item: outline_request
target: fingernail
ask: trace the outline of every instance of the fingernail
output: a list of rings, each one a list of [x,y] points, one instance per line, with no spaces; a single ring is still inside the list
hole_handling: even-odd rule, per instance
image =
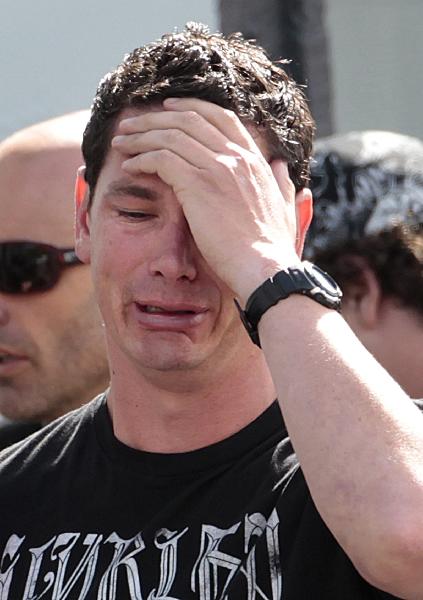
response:
[[[166,98],[164,101],[164,103],[169,104],[176,104],[182,99],[180,98]]]
[[[111,144],[114,146],[114,145],[118,145],[124,141],[125,136],[117,136],[113,137]]]

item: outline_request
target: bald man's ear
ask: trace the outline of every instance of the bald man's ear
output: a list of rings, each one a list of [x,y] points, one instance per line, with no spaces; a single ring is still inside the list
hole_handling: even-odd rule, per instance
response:
[[[84,263],[90,263],[90,250],[89,205],[89,188],[84,176],[85,171],[85,167],[80,167],[77,173],[77,177],[75,185],[75,250],[78,257]]]

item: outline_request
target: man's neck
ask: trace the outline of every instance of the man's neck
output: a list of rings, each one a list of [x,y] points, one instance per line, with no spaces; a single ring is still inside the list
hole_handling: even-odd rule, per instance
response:
[[[149,377],[126,362],[124,368],[112,369],[120,376],[112,375],[108,404],[116,437],[130,447],[152,452],[169,453],[187,452],[213,444],[226,438],[242,429],[260,415],[275,399],[274,386],[262,353],[253,348],[246,360],[235,365],[226,364],[220,367],[222,371],[198,369],[194,372],[160,373],[158,377]]]

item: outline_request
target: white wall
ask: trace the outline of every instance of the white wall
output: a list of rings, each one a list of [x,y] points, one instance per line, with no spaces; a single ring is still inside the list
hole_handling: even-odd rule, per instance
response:
[[[65,112],[90,106],[99,78],[119,63],[123,54],[144,43],[151,41],[163,33],[182,27],[188,20],[197,20],[208,24],[213,29],[217,28],[218,18],[214,0],[0,0],[0,139],[14,131],[27,125]]]
[[[422,106],[423,102],[423,0],[327,0],[327,14],[332,57],[335,121],[338,132],[356,129],[388,129],[423,138]]]

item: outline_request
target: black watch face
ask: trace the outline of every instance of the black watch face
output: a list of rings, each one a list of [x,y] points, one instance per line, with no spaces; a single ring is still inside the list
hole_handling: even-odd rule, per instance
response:
[[[307,274],[312,280],[316,281],[317,285],[325,290],[329,295],[336,297],[340,297],[342,293],[338,285],[332,277],[327,273],[321,269],[316,265],[303,261],[304,269]]]

